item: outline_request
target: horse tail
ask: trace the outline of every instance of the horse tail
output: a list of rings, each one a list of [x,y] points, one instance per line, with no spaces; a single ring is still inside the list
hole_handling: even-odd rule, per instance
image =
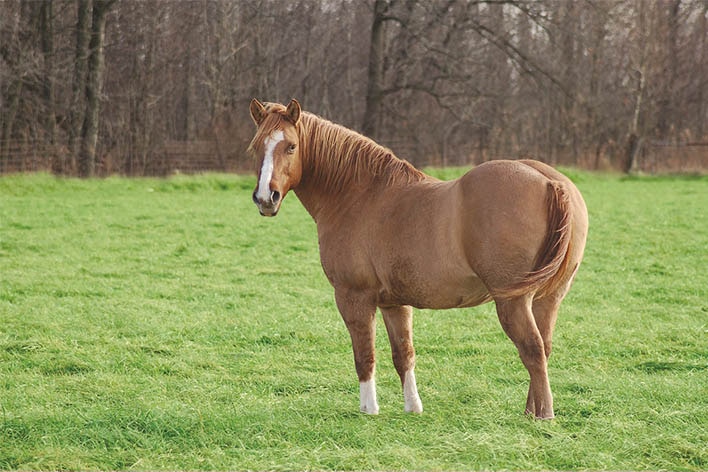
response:
[[[566,279],[566,274],[570,260],[571,230],[571,207],[570,196],[566,188],[560,181],[548,181],[547,205],[548,211],[547,229],[545,237],[535,261],[533,270],[525,275],[522,279],[511,286],[493,291],[496,298],[511,298],[535,292],[537,298],[542,297],[554,290],[561,283]]]

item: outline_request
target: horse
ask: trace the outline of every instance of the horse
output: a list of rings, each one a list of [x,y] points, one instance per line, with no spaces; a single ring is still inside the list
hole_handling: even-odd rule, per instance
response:
[[[251,100],[249,113],[257,128],[248,150],[258,164],[257,183],[252,198],[262,216],[276,216],[287,193],[292,189],[316,223],[321,265],[333,288],[337,307],[350,334],[359,386],[361,412],[378,414],[375,374],[375,329],[377,308],[381,311],[391,346],[393,362],[401,382],[405,412],[421,413],[423,409],[416,382],[411,308],[443,309],[474,306],[494,300],[500,325],[516,347],[530,378],[525,413],[540,419],[554,418],[553,400],[547,370],[558,310],[574,279],[583,256],[588,228],[587,208],[578,189],[566,176],[542,162],[531,160],[496,160],[481,164],[454,181],[442,181],[427,175],[374,141],[350,129],[303,111],[296,99],[287,105]]]

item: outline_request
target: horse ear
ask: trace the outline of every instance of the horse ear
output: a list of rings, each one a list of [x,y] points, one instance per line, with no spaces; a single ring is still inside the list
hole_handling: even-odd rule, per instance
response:
[[[250,114],[257,127],[259,126],[266,117],[267,113],[265,106],[259,101],[255,98],[253,98],[250,104]]]
[[[292,125],[297,125],[300,118],[301,112],[301,107],[298,101],[292,98],[286,109],[286,117],[294,124]]]

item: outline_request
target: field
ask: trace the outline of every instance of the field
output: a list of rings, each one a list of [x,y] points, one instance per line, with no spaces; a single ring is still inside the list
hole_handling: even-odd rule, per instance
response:
[[[523,415],[528,375],[500,327],[491,304],[467,310],[418,311],[414,319],[418,359],[417,376],[425,413],[406,416],[382,321],[377,337],[380,416],[358,414],[358,389],[348,337],[319,264],[315,226],[294,195],[288,195],[278,218],[262,219],[250,199],[254,178],[222,175],[179,176],[164,180],[114,178],[84,181],[40,175],[0,177],[0,469],[387,469],[450,470],[473,469],[708,469],[708,177],[624,178],[571,171],[590,208],[591,228],[585,262],[560,314],[550,366],[557,419],[537,422]],[[444,177],[453,177],[459,170],[445,170]]]

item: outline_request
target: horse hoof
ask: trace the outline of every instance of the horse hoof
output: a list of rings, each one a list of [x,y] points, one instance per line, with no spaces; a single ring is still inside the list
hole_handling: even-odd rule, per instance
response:
[[[414,413],[419,414],[423,412],[423,409],[422,404],[418,399],[418,401],[411,404],[406,404],[403,410],[407,413]]]
[[[532,416],[537,420],[550,420],[555,418],[553,411],[549,412],[542,411],[538,414],[533,410],[527,408],[524,413],[525,415]]]
[[[544,414],[538,415],[531,411],[527,410],[526,410],[524,415],[531,416],[536,420],[551,420],[555,418],[554,414],[552,413],[548,414]]]

